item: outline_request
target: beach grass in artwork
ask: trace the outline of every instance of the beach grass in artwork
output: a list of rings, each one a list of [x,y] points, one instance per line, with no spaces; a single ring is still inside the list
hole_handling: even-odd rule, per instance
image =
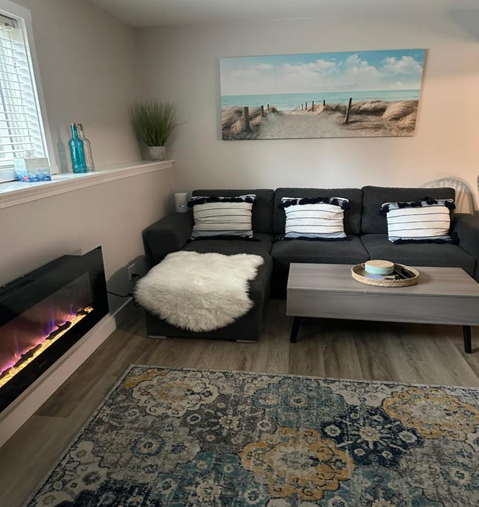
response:
[[[221,86],[222,136],[224,140],[265,139],[289,139],[333,137],[411,136],[415,133],[424,61],[424,49],[370,51],[222,58],[220,62]]]

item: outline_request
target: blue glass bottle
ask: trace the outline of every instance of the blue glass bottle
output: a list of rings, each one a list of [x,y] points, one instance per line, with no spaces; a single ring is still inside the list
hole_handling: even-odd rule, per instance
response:
[[[86,138],[83,126],[80,122],[80,124],[76,124],[78,137],[83,143],[83,148],[85,160],[85,163],[87,167],[88,172],[95,172],[95,167],[92,152],[91,144],[90,140]]]
[[[77,128],[76,124],[72,124],[70,127],[72,137],[69,142],[70,151],[72,163],[73,173],[84,173],[88,172],[88,170],[85,159],[83,141],[79,139],[78,134]]]

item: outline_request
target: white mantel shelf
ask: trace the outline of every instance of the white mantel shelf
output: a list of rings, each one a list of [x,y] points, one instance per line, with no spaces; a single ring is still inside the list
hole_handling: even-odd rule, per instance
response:
[[[97,168],[96,172],[80,174],[68,173],[57,174],[52,177],[52,181],[33,183],[26,183],[17,181],[8,183],[0,183],[0,209],[21,204],[72,191],[108,182],[166,169],[172,168],[175,165],[173,160],[155,162],[149,161],[144,161],[110,165]]]

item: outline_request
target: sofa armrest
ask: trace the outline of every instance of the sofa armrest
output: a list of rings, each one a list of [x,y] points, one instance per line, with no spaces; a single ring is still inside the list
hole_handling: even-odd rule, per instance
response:
[[[460,246],[475,258],[478,263],[479,261],[479,214],[471,215],[473,214],[461,214],[455,213],[453,221],[453,231],[458,235],[460,242]]]
[[[193,218],[192,213],[175,213],[165,217],[153,224],[143,231],[143,238],[146,256],[150,266],[156,265],[168,254],[179,250],[184,247],[191,235],[193,226]]]

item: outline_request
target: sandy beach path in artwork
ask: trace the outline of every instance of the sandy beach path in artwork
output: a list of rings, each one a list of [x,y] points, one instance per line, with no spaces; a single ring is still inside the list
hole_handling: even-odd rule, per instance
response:
[[[263,119],[259,130],[258,139],[304,138],[339,137],[351,137],[355,134],[339,124],[344,115],[342,115],[340,120],[336,115],[324,114],[292,113],[288,114],[272,114]]]

